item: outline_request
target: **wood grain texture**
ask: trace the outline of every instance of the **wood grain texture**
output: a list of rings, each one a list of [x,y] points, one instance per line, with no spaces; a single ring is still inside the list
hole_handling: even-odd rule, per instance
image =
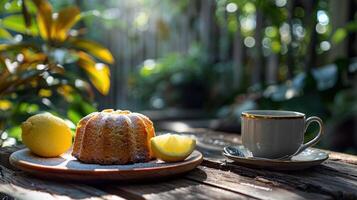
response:
[[[231,172],[260,181],[270,183],[278,183],[280,187],[290,187],[297,191],[303,191],[325,195],[338,199],[357,199],[357,177],[336,170],[330,167],[326,164],[314,167],[308,170],[289,172],[279,172],[273,171],[252,169],[237,165],[230,162],[215,162],[211,161],[204,161],[201,165],[211,168],[213,168]]]
[[[330,160],[339,161],[345,163],[347,163],[357,165],[357,156],[355,155],[351,155],[343,153],[335,152],[327,150],[322,150],[330,154]]]
[[[25,148],[25,146],[23,145],[17,145],[15,146],[8,147],[2,148],[0,148],[0,165],[4,166],[4,167],[15,170],[17,169],[11,165],[9,161],[9,157],[11,154],[12,153],[18,150]]]
[[[153,182],[144,184],[136,184],[102,187],[101,189],[128,199],[146,199],[161,200],[182,199],[189,200],[212,199],[254,199],[254,198],[238,193],[215,187],[211,187],[208,185],[188,180],[182,179],[177,179],[175,180],[168,180],[164,182],[158,183]]]
[[[33,200],[69,199],[91,199],[95,200],[104,199],[115,199],[119,200],[123,198],[112,195],[90,186],[79,184],[74,184],[68,183],[64,184],[60,182],[56,182],[38,179],[26,175],[22,172],[18,171],[15,172],[2,166],[1,166],[0,192],[11,196],[16,199]]]
[[[209,185],[220,188],[240,193],[259,199],[274,199],[278,200],[281,199],[283,200],[288,199],[331,199],[331,197],[326,195],[296,190],[292,187],[280,184],[277,182],[268,182],[261,179],[254,179],[244,176],[238,174],[231,171],[227,171],[214,169],[207,167],[201,166],[191,172],[187,174],[186,177],[191,180],[198,182],[202,182]]]

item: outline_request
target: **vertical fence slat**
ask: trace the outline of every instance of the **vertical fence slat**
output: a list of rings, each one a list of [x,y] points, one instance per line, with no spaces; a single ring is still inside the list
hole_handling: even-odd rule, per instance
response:
[[[251,75],[252,76],[251,83],[253,85],[257,84],[262,83],[263,59],[264,60],[262,49],[262,43],[263,23],[264,18],[263,14],[261,10],[257,9],[256,14],[256,27],[254,36],[255,40],[255,48],[256,52],[254,54],[254,62],[253,69]]]

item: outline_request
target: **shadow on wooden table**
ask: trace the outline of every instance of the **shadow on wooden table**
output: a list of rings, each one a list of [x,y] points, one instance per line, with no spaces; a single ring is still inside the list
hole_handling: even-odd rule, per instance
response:
[[[237,165],[232,162],[224,162],[226,163],[205,161],[201,165],[209,167],[219,169],[224,171],[228,171],[237,175],[252,178],[257,181],[281,187],[291,188],[290,191],[294,188],[298,190],[302,190],[306,192],[317,193],[331,196],[337,199],[355,199],[357,196],[357,173],[354,165],[340,163],[335,161],[331,161],[327,160],[323,164],[307,169],[295,171],[276,171],[260,169],[253,169]]]
[[[151,195],[162,193],[172,190],[179,193],[186,193],[187,191],[194,190],[201,187],[199,182],[183,179],[187,174],[182,174],[175,177],[160,179],[147,180],[146,182],[132,182],[130,183],[126,181],[112,182],[105,182],[93,184],[73,182],[50,181],[48,178],[37,178],[17,169],[13,167],[7,162],[2,162],[0,168],[0,187],[2,194],[18,199],[50,199],[62,197],[68,197],[72,199],[85,199],[89,198],[100,199],[109,196],[108,191],[115,191],[111,194],[117,194],[120,196],[128,196],[133,195],[137,198],[139,198],[146,194]],[[8,160],[9,156],[12,152],[24,147],[21,146],[14,149],[12,148],[3,151],[2,160]],[[204,171],[198,170],[203,181],[207,176]]]
[[[87,184],[88,183],[83,184],[63,181],[50,181],[43,178],[41,179],[31,176],[23,172],[19,171],[14,172],[4,167],[0,166],[3,175],[0,181],[1,182],[13,185],[13,186],[18,192],[12,197],[21,199],[25,197],[31,199],[47,199],[34,191],[38,191],[44,195],[49,195],[45,193],[48,193],[55,196],[66,196],[75,199],[83,199],[95,197],[100,197],[109,193],[119,195],[119,196],[131,199],[146,195],[154,195],[162,193],[166,193],[172,190],[182,194],[181,195],[187,194],[187,192],[192,192],[194,196],[194,190],[202,183],[181,178],[185,177],[185,174],[168,178],[164,178],[152,180],[148,180],[139,182],[118,181],[102,182]],[[206,179],[207,176],[205,172],[196,168],[195,173],[199,172],[202,181]],[[3,191],[7,194],[12,194],[12,191]],[[22,196],[17,196],[18,194],[22,194]]]
[[[1,191],[12,196],[16,199],[52,199],[52,196],[67,196],[74,199],[83,199],[93,197],[99,197],[102,195],[107,194],[103,192],[94,188],[88,189],[88,186],[79,184],[67,183],[51,181],[44,179],[39,179],[29,175],[21,171],[13,171],[1,166],[0,167],[2,174],[2,178],[0,179],[0,183],[5,184],[10,184],[12,189],[8,191]],[[89,189],[92,192],[88,192]],[[16,193],[12,192],[16,190]]]
[[[111,184],[91,184],[92,187],[98,188],[109,193],[114,194],[129,199],[136,199],[149,198],[155,199],[155,197],[159,197],[160,194],[167,194],[185,199],[189,196],[190,199],[199,199],[199,196],[202,195],[202,191],[206,186],[202,186],[202,182],[207,179],[207,173],[200,169],[194,169],[194,171],[174,177],[168,178],[164,178],[152,180],[147,180],[143,182],[130,182],[130,184],[127,182],[114,182]],[[186,177],[191,173],[199,174],[200,180],[192,180]],[[210,191],[207,191],[208,194]]]
[[[3,200],[14,200],[14,198],[6,194],[0,193],[0,199]]]

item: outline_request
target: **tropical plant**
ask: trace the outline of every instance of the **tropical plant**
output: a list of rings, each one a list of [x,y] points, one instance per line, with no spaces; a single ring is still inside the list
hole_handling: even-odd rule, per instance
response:
[[[1,1],[0,6],[0,111],[0,130],[6,130],[12,136],[19,138],[19,123],[30,115],[44,110],[48,110],[76,122],[85,114],[94,110],[93,99],[94,94],[89,83],[80,77],[85,73],[94,87],[103,95],[108,94],[110,86],[110,70],[108,64],[112,64],[114,60],[110,51],[94,41],[88,40],[81,37],[85,31],[84,27],[73,28],[83,16],[78,8],[74,6],[65,8],[57,12],[53,11],[51,4],[46,0],[23,0],[21,1]]]

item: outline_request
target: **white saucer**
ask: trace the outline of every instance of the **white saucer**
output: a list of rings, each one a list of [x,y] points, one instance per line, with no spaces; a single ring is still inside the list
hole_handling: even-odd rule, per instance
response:
[[[289,160],[267,159],[265,158],[253,157],[249,150],[248,150],[242,145],[235,146],[231,146],[225,147],[224,146],[223,155],[232,160],[236,163],[240,165],[255,168],[260,168],[276,170],[300,170],[304,169],[321,164],[324,161],[328,159],[328,154],[320,150],[312,148],[308,148],[299,154],[293,157]]]

